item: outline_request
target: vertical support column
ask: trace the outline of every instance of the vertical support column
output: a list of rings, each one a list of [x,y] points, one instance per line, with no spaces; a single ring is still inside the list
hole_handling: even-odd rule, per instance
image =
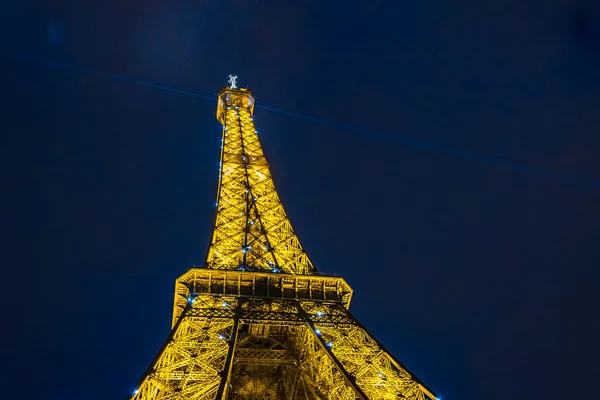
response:
[[[216,397],[216,400],[226,400],[229,388],[229,383],[231,378],[232,362],[237,340],[237,336],[240,316],[242,310],[243,300],[239,299],[237,304],[234,316],[234,322],[231,335],[228,341],[230,346],[226,357],[225,365],[221,373],[221,379]]]

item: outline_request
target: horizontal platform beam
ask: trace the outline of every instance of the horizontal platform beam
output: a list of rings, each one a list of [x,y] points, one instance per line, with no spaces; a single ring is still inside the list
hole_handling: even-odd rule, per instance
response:
[[[342,314],[334,314],[324,313],[317,315],[310,315],[306,317],[302,314],[298,312],[282,312],[278,311],[262,310],[257,307],[255,308],[242,308],[239,315],[240,322],[245,323],[268,323],[274,325],[280,324],[288,326],[292,323],[303,324],[309,322],[317,323],[323,325],[357,325],[357,321]],[[232,319],[236,316],[234,310],[229,308],[199,308],[191,307],[186,314],[184,318],[204,318],[216,320],[225,319]]]
[[[337,302],[348,309],[352,295],[352,290],[343,278],[334,276],[314,275],[300,275],[277,273],[211,269],[203,268],[192,268],[177,279],[175,291],[173,325],[177,320],[192,294],[196,296],[203,295],[228,296],[261,299],[275,299],[320,302]]]

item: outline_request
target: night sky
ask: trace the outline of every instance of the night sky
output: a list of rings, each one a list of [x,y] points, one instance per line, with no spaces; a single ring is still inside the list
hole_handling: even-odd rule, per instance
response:
[[[14,2],[0,6],[0,153],[2,273],[0,295],[3,313],[0,399],[97,400],[124,398],[132,389],[170,330],[174,283],[177,276],[204,259],[214,218],[221,130],[214,116],[216,102],[201,96],[216,96],[231,72],[254,91],[258,105],[285,111],[256,108],[255,120],[280,196],[304,247],[321,272],[341,274],[355,290],[351,310],[390,351],[445,400],[595,398],[599,393],[600,279],[600,4],[592,0],[471,1],[156,1],[110,0],[95,2],[70,1]],[[100,75],[85,68],[199,94],[195,96]]]

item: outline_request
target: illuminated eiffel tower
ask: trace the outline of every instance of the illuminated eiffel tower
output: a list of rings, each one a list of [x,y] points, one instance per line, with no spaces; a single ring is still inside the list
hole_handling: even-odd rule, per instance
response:
[[[253,123],[254,99],[250,90],[236,87],[236,76],[230,76],[229,85],[219,93],[216,117],[223,126],[217,209],[211,243],[203,267],[190,269],[176,280],[172,331],[129,398],[134,400],[161,399],[243,399],[247,400],[288,399],[436,399],[431,391],[386,350],[349,312],[352,290],[342,277],[321,275],[308,257],[290,223],[277,193]]]

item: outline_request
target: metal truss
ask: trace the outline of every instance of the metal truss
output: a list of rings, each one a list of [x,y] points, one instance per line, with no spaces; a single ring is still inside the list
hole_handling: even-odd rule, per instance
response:
[[[250,92],[244,89],[237,90],[225,90],[220,94],[217,116],[223,125],[219,186],[217,198],[217,210],[212,239],[206,260],[206,267],[218,269],[238,269],[256,271],[273,271],[297,274],[309,274],[317,271],[308,257],[291,225],[275,188],[268,163],[263,153],[252,117],[254,100]]]
[[[173,317],[173,326],[186,306],[191,293],[222,295],[238,297],[243,296],[249,296],[255,298],[274,298],[299,300],[306,299],[317,302],[328,301],[336,301],[349,308],[352,290],[345,280],[339,277],[320,275],[298,275],[282,273],[221,270],[202,268],[192,268],[178,278],[176,284]]]
[[[247,298],[192,294],[187,305],[173,329],[171,334],[144,376],[131,399],[299,399],[434,399],[433,394],[389,353],[339,302],[322,302]]]
[[[254,99],[248,89],[226,88],[219,95],[217,118],[223,125],[221,164],[215,224],[205,264],[185,273],[176,281],[172,331],[129,398],[135,400],[257,400],[294,399],[317,400],[395,399],[434,400],[435,396],[379,343],[348,311],[353,290],[341,277],[321,275],[307,256],[287,217],[277,193],[253,123]]]

